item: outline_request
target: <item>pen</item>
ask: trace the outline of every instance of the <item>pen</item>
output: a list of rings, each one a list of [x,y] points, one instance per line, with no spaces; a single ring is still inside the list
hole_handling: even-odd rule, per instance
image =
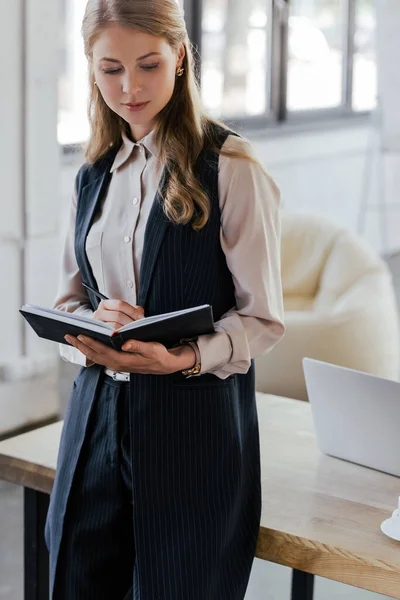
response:
[[[82,286],[88,289],[89,290],[99,298],[104,300],[108,300],[109,298],[101,293],[90,286],[82,282]]]

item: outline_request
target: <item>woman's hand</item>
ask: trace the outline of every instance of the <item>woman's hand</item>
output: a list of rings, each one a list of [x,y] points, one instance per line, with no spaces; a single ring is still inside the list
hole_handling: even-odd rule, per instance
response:
[[[142,307],[138,306],[133,306],[124,301],[115,299],[111,299],[107,300],[102,300],[99,305],[97,310],[93,313],[93,318],[100,321],[105,322],[112,326],[114,329],[118,329],[124,325],[140,319],[144,317],[144,311]]]
[[[184,345],[169,350],[161,344],[153,342],[142,342],[135,340],[128,340],[122,347],[122,351],[117,351],[90,337],[80,335],[76,337],[67,335],[65,339],[84,354],[88,360],[96,364],[102,365],[119,372],[129,372],[143,374],[170,374],[182,370],[192,368],[196,360],[195,352],[190,346]]]

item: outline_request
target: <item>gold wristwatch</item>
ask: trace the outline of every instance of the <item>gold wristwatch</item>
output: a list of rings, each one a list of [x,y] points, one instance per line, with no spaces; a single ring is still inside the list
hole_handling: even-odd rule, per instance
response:
[[[188,345],[194,350],[195,354],[195,364],[192,368],[183,370],[181,371],[182,375],[186,376],[190,376],[199,374],[201,370],[201,359],[199,350],[197,345],[195,341],[191,340],[181,340],[181,345]]]

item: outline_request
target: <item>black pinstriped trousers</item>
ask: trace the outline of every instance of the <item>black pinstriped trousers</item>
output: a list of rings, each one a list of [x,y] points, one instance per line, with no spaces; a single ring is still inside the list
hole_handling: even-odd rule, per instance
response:
[[[88,431],[78,463],[69,499],[54,587],[53,600],[139,600],[140,596],[136,578],[132,502],[132,471],[130,453],[130,430],[129,383],[114,382],[110,377],[104,376],[101,390],[95,401],[90,418]]]

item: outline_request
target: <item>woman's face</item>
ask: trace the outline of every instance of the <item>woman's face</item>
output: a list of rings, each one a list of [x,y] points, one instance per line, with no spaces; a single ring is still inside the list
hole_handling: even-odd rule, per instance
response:
[[[114,25],[109,27],[100,34],[93,46],[93,65],[95,80],[104,100],[109,107],[130,125],[133,138],[136,142],[149,133],[154,127],[156,117],[172,97],[176,80],[176,71],[182,64],[185,52],[183,43],[177,55],[165,39],[157,37],[118,25]]]

